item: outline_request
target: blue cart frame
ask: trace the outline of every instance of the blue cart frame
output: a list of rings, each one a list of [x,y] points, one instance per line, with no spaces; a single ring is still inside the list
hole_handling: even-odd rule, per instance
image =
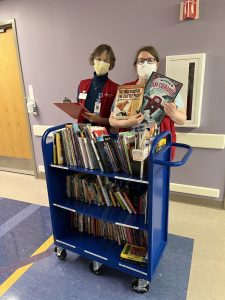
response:
[[[191,154],[192,149],[189,145],[171,142],[171,135],[169,131],[164,132],[157,136],[153,141],[148,161],[148,179],[142,179],[124,174],[120,173],[106,173],[99,170],[93,170],[77,167],[72,167],[53,165],[53,142],[48,140],[49,134],[65,127],[65,124],[47,129],[42,138],[42,146],[49,202],[54,240],[55,245],[60,249],[57,253],[59,257],[65,258],[65,249],[73,252],[92,260],[98,268],[103,264],[116,269],[127,273],[139,279],[138,285],[135,291],[143,292],[143,286],[146,286],[151,280],[167,244],[168,234],[169,185],[170,181],[170,168],[184,165],[187,161]],[[71,174],[77,172],[99,175],[138,183],[148,185],[147,214],[147,225],[142,215],[132,215],[127,212],[115,207],[99,207],[93,204],[88,204],[81,201],[72,201],[66,198],[66,175]],[[146,230],[148,233],[148,265],[145,267],[119,260],[119,256],[122,248],[111,241],[101,238],[93,237],[85,233],[71,231],[69,215],[72,212],[76,212],[112,223],[125,226],[132,228]],[[187,151],[181,160],[176,162],[170,162],[172,145],[178,148],[185,148]],[[160,151],[156,152],[158,142],[164,138],[166,139],[166,144]]]

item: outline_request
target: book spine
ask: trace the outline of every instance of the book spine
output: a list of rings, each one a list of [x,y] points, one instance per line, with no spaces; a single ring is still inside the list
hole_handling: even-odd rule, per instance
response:
[[[114,194],[116,197],[116,198],[123,210],[126,210],[126,207],[121,199],[119,194],[118,191],[116,192],[114,192]]]
[[[66,127],[65,132],[68,144],[69,153],[71,162],[71,166],[76,166],[76,164],[74,152],[72,141],[72,138],[71,137],[69,128]]]
[[[112,206],[112,204],[108,195],[107,191],[103,185],[101,179],[102,178],[98,175],[97,174],[97,178],[103,194],[105,199],[105,201],[107,205],[108,206]]]
[[[114,172],[117,172],[118,169],[117,168],[114,160],[110,151],[109,146],[107,142],[104,142],[104,149],[106,154],[108,158],[108,162],[109,161]]]
[[[62,146],[62,142],[60,132],[56,132],[56,147],[57,159],[58,165],[63,165],[64,163],[64,159]]]
[[[74,137],[72,131],[72,125],[66,125],[66,128],[68,133],[70,145],[70,148],[72,156],[73,162],[73,166],[77,166],[77,159],[75,145]]]
[[[84,163],[85,168],[89,168],[89,166],[87,158],[87,153],[85,148],[83,139],[82,137],[78,137],[79,144],[81,149],[81,152]]]
[[[137,211],[133,205],[132,202],[125,192],[122,192],[122,194],[127,204],[130,208],[133,213],[137,214]]]
[[[130,174],[129,168],[126,157],[125,150],[123,146],[123,140],[121,135],[119,133],[118,140],[118,144],[120,151],[122,158],[123,156],[124,167],[124,171],[128,174]]]
[[[99,156],[99,154],[96,147],[94,140],[91,140],[91,144],[92,146],[96,157],[100,168],[102,172],[103,170],[104,172],[104,170],[101,160]]]
[[[56,139],[56,135],[57,134],[53,133],[53,164],[57,165],[57,154]]]
[[[89,145],[87,139],[88,138],[83,138],[84,143],[87,154],[88,161],[89,167],[90,169],[94,169],[94,168],[90,152]]]
[[[117,191],[117,193],[124,205],[128,212],[131,214],[132,212],[130,208],[124,198],[121,192],[119,191]]]

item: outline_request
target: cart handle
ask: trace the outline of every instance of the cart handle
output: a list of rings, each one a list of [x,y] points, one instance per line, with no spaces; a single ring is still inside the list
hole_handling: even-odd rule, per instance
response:
[[[168,161],[164,161],[156,159],[154,159],[154,163],[157,164],[170,167],[177,167],[181,166],[185,164],[189,158],[192,152],[192,147],[186,144],[178,143],[171,143],[171,147],[174,146],[176,146],[178,148],[183,148],[187,149],[187,151],[183,157],[180,161],[172,162]]]

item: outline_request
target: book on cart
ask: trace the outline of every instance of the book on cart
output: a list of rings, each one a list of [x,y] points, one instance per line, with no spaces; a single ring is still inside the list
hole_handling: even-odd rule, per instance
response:
[[[135,115],[136,114],[141,111],[140,110],[142,105],[144,92],[144,86],[142,85],[120,85],[122,86],[118,86],[117,90],[117,94],[116,94],[114,107],[112,113],[114,118],[119,119],[127,119],[131,116]]]
[[[143,130],[136,131],[120,132],[118,135],[114,136],[109,135],[107,129],[101,126],[93,126],[90,124],[74,124],[76,123],[66,125],[58,131],[53,133],[53,160],[54,164],[75,167],[80,167],[93,170],[100,170],[103,172],[123,172],[129,175],[133,175],[141,179],[147,177],[148,171],[148,158],[150,151],[152,142],[155,137],[155,127],[149,128],[143,127]],[[165,144],[165,139],[159,142],[156,149],[158,152]]]
[[[57,107],[64,111],[64,112],[70,116],[74,119],[76,120],[77,119],[81,116],[86,112],[89,113],[88,109],[81,104],[82,103],[74,102],[63,102],[59,103],[54,103]]]
[[[142,246],[133,245],[128,243],[126,243],[120,255],[120,259],[126,261],[138,264],[142,266],[146,266],[147,262],[147,248]]]
[[[169,103],[174,102],[176,97],[183,85],[184,84],[180,82],[161,74],[157,72],[152,72],[152,73],[145,86],[144,94],[143,107],[144,112],[146,113],[159,124],[160,124],[162,120],[165,115],[164,108],[164,103],[168,102]]]

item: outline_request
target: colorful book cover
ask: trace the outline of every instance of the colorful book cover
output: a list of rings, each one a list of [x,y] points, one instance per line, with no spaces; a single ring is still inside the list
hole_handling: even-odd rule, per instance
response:
[[[147,263],[146,258],[147,252],[147,248],[145,247],[138,246],[127,243],[126,243],[120,255],[120,258],[126,260],[144,265]]]
[[[115,104],[113,110],[113,114],[114,118],[119,119],[127,119],[131,116],[135,115],[139,112],[142,105],[144,92],[144,86],[142,85],[120,85],[122,86],[118,86],[117,93],[115,99]]]
[[[144,93],[143,106],[142,108],[144,112],[145,118],[151,117],[151,119],[154,119],[159,126],[162,120],[165,115],[164,108],[164,102],[170,102],[168,103],[174,102],[176,97],[183,85],[182,83],[175,80],[159,73],[153,72],[150,77],[145,87]]]

